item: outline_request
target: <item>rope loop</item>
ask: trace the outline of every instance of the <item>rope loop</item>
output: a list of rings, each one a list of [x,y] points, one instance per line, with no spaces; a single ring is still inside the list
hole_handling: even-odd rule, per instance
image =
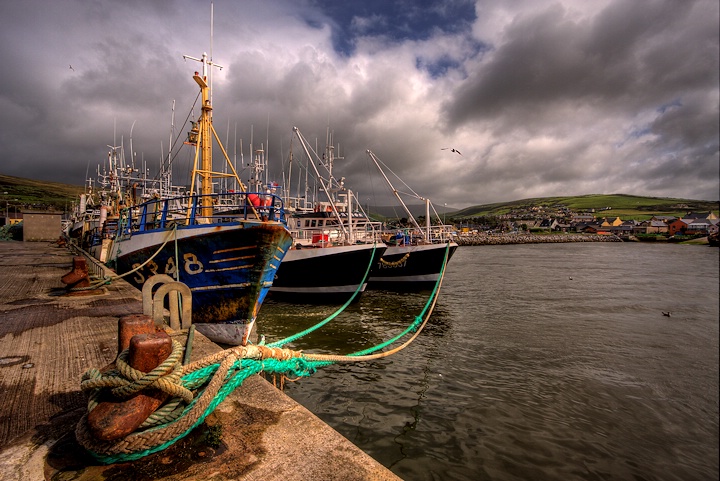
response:
[[[84,391],[91,391],[109,388],[112,395],[117,398],[124,399],[132,396],[145,389],[156,389],[164,392],[174,397],[179,397],[186,403],[190,403],[194,397],[191,391],[181,385],[183,370],[181,363],[183,348],[181,344],[173,340],[173,350],[166,360],[150,372],[146,373],[132,368],[127,363],[128,349],[123,351],[116,360],[116,368],[102,375],[97,369],[90,369],[83,376],[80,388]]]
[[[396,353],[410,345],[427,324],[437,300],[449,255],[448,243],[442,268],[434,289],[423,310],[404,331],[384,342],[373,347],[346,355],[309,354],[278,347],[298,337],[288,338],[269,345],[254,345],[240,346],[212,354],[192,363],[177,368],[181,356],[175,354],[180,344],[173,340],[173,359],[169,366],[162,365],[148,374],[137,372],[126,367],[126,350],[116,360],[117,369],[103,374],[96,369],[89,369],[82,378],[81,387],[84,391],[90,391],[89,407],[101,388],[109,387],[122,393],[133,393],[139,385],[159,390],[166,380],[176,380],[179,372],[180,377],[174,385],[182,387],[189,394],[185,399],[187,404],[183,407],[175,398],[153,414],[139,430],[117,441],[101,441],[93,437],[88,429],[87,413],[76,426],[76,438],[96,459],[104,463],[124,462],[138,459],[166,448],[185,436],[203,422],[206,417],[229,395],[249,377],[264,371],[270,375],[280,375],[282,380],[312,375],[320,367],[338,362],[360,362],[380,359]],[[381,351],[403,338],[410,333],[414,333],[403,344],[386,351]],[[337,313],[317,325],[314,329],[330,321]],[[194,399],[188,387],[197,391]]]

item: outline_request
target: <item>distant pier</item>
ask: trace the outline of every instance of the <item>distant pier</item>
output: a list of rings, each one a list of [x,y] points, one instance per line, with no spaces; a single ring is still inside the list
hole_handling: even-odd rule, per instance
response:
[[[550,243],[589,242],[623,242],[620,238],[614,235],[584,234],[503,234],[497,235],[477,234],[458,236],[455,240],[459,246],[492,245],[527,244]]]

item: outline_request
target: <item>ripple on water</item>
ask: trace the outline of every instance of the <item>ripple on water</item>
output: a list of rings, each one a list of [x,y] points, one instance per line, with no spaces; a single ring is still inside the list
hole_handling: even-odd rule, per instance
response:
[[[452,259],[436,309],[425,331],[409,348],[379,362],[330,366],[286,388],[288,393],[404,480],[645,479],[705,480],[718,478],[718,251],[699,248],[601,243],[597,244],[461,247]],[[298,347],[323,352],[353,352],[383,341],[400,332],[423,307],[424,295],[401,296],[380,291],[366,293],[361,300],[320,332],[295,343]],[[312,325],[303,307],[270,303],[259,323],[272,334],[291,334]],[[312,314],[329,315],[333,309],[313,309]],[[673,310],[670,319],[660,312]]]

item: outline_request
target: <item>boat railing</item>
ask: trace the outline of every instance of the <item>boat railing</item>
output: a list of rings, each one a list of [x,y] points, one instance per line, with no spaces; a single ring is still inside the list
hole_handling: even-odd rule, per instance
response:
[[[443,244],[454,241],[454,226],[450,225],[435,225],[430,227],[430,236],[428,240],[427,235],[427,231],[424,230],[421,232],[415,228],[402,228],[391,231],[385,231],[382,237],[384,242],[393,245],[416,245],[439,244]]]
[[[382,223],[360,218],[354,220],[352,228],[343,230],[334,219],[313,219],[293,218],[288,227],[295,243],[306,246],[323,247],[334,245],[363,244],[370,244],[382,241],[381,231]]]
[[[227,192],[216,194],[207,194],[150,200],[124,212],[120,220],[120,229],[123,235],[146,231],[170,229],[174,226],[195,226],[236,223],[250,220],[261,221],[274,221],[286,224],[285,212],[281,198],[273,194],[263,193]]]
[[[454,240],[455,227],[452,225],[435,225],[430,227],[430,243],[445,243]]]
[[[81,247],[73,240],[68,239],[69,241],[67,244],[69,249],[76,255],[82,256],[87,260],[88,271],[89,275],[97,279],[102,279],[110,276],[115,275],[114,271],[102,263]]]

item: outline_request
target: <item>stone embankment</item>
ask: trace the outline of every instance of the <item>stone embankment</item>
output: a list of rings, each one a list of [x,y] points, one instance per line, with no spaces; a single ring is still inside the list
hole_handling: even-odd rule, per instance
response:
[[[540,235],[528,234],[508,234],[498,235],[476,234],[467,236],[459,236],[455,239],[458,245],[462,246],[481,245],[531,244],[534,243],[557,243],[580,242],[623,242],[620,238],[614,235],[580,234],[544,234]]]

